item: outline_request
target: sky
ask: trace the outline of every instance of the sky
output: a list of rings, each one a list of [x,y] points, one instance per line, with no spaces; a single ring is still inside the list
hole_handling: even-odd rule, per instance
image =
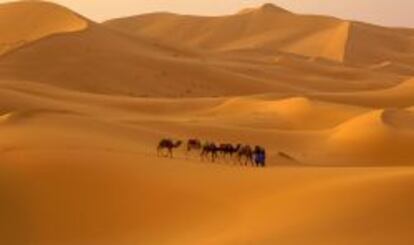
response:
[[[230,14],[247,7],[258,6],[265,3],[273,3],[279,6],[298,13],[321,14],[334,16],[347,19],[358,20],[382,25],[414,27],[414,0],[52,0],[52,1],[66,6],[91,19],[97,21],[101,21],[113,18],[158,11],[167,11],[185,14],[206,15],[217,15]],[[0,0],[0,3],[9,1]]]

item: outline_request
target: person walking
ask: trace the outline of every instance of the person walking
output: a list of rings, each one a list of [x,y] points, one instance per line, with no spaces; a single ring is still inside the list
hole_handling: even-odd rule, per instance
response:
[[[260,146],[255,146],[254,155],[254,161],[257,167],[265,167],[266,163],[266,152],[264,148]]]

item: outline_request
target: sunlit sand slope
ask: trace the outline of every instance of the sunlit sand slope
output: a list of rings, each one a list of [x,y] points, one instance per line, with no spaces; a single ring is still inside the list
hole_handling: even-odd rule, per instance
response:
[[[18,22],[23,26],[16,29],[5,28],[5,33],[9,33],[16,39],[26,40],[24,44],[0,56],[0,77],[4,80],[25,80],[48,84],[79,91],[109,94],[120,94],[138,97],[189,97],[230,96],[272,92],[301,97],[316,92],[348,92],[377,89],[382,89],[399,84],[411,73],[410,69],[385,68],[380,65],[375,64],[368,69],[343,64],[342,60],[345,54],[350,23],[332,18],[296,15],[268,5],[246,14],[220,17],[194,17],[157,14],[153,16],[138,16],[144,22],[131,20],[133,26],[145,24],[142,28],[137,26],[138,30],[152,30],[152,26],[160,21],[159,39],[150,33],[135,36],[133,30],[123,31],[108,24],[98,24],[81,17],[69,10],[53,4],[35,1],[2,5],[6,18],[23,19],[25,9],[29,9],[36,19],[30,22]],[[243,25],[246,31],[240,32],[240,28],[233,27]],[[129,26],[129,18],[120,24]],[[184,40],[172,40],[175,38],[183,38]],[[187,24],[180,26],[183,20]],[[147,24],[146,18],[152,20]],[[178,29],[175,24],[180,24]]]
[[[67,150],[47,148],[48,155],[44,150],[17,149],[3,155],[2,174],[1,183],[2,197],[1,242],[8,244],[57,244],[61,243],[92,244],[240,244],[272,244],[276,243],[291,244],[391,244],[395,242],[408,245],[414,242],[411,232],[413,228],[411,208],[413,204],[414,173],[411,168],[380,169],[362,168],[287,168],[263,170],[248,170],[172,160],[162,160],[133,153],[104,150],[89,146],[89,148]]]
[[[167,40],[174,43],[185,44],[192,47],[218,52],[233,50],[259,50],[272,53],[282,51],[304,56],[320,58],[343,63],[361,66],[378,65],[388,62],[392,64],[392,68],[388,67],[388,71],[413,74],[409,67],[414,61],[414,49],[413,32],[409,29],[389,28],[351,21],[347,21],[329,17],[302,15],[292,13],[270,4],[266,4],[259,8],[246,10],[234,15],[214,17],[204,17],[180,15],[164,13],[147,14],[133,17],[116,19],[105,22],[104,24],[114,29],[139,36],[147,36],[159,41]],[[169,36],[172,31],[175,35]]]
[[[413,154],[411,153],[414,137],[414,128],[412,123],[414,122],[414,115],[411,111],[397,109],[393,110],[388,110],[374,111],[361,116],[347,122],[341,125],[335,129],[329,140],[330,147],[327,147],[331,150],[324,153],[330,155],[331,151],[335,152],[336,157],[343,158],[353,159],[353,163],[357,164],[359,163],[374,164],[381,162],[390,165],[408,164],[412,159]]]
[[[414,79],[411,78],[395,86],[385,89],[364,91],[348,93],[325,94],[321,94],[315,95],[315,97],[326,100],[335,101],[343,103],[375,107],[378,108],[407,107],[414,105]]]
[[[390,244],[391,240],[400,244],[411,244],[413,224],[411,214],[414,173],[411,167],[398,167],[412,164],[411,143],[413,139],[412,112],[403,110],[369,111],[368,108],[341,105],[315,101],[303,98],[277,99],[257,96],[242,98],[178,99],[135,99],[130,97],[81,93],[35,83],[10,81],[0,83],[0,103],[2,110],[0,120],[1,201],[0,242],[7,244],[57,244],[62,243],[91,244],[249,244],[252,240],[257,244],[333,244]],[[214,163],[201,162],[195,154],[186,157],[182,149],[175,152],[176,159],[157,158],[155,150],[156,142],[163,137],[212,139],[221,142],[261,144],[267,147],[269,156],[269,168],[261,169],[240,166],[229,161]],[[242,107],[263,115],[272,115],[252,122],[248,116],[242,117],[236,110]],[[291,120],[295,126],[286,128],[286,124],[272,125],[281,118]],[[307,167],[315,164],[329,166],[339,164],[346,167]],[[223,115],[235,118],[234,123],[223,122]],[[279,151],[288,154],[292,159],[281,158]],[[307,125],[301,120],[316,121],[320,123]],[[320,111],[331,116],[318,117]],[[273,128],[261,127],[262,122]],[[371,168],[360,167],[369,164]]]
[[[0,5],[0,30],[1,34],[0,39],[0,55],[45,37],[57,34],[80,31],[86,29],[88,26],[88,21],[74,13],[60,6],[44,2],[37,2],[35,3],[27,1],[13,3]]]
[[[96,95],[68,91],[63,89],[33,83],[1,82],[2,122],[6,125],[19,125],[27,120],[40,119],[46,126],[49,116],[69,116],[88,121],[92,119],[97,122],[120,127],[118,132],[115,128],[108,139],[116,139],[124,127],[129,131],[137,128],[144,129],[149,138],[144,140],[136,139],[136,143],[140,142],[146,148],[142,151],[152,151],[158,140],[163,137],[194,138],[224,142],[258,144],[266,146],[269,150],[269,165],[286,165],[278,153],[283,152],[296,160],[287,164],[299,163],[311,165],[361,165],[388,166],[411,165],[414,157],[410,150],[413,138],[412,119],[412,110],[392,109],[378,110],[367,107],[342,105],[334,103],[295,97],[283,99],[257,96],[225,98],[161,99],[142,98],[136,99],[122,96]],[[62,119],[57,122],[57,127],[65,127],[69,124]],[[32,134],[22,134],[23,139]]]
[[[219,17],[206,17],[186,16],[164,13],[144,15],[130,18],[113,20],[105,23],[109,27],[142,36],[147,36],[162,40],[168,40],[177,43],[183,43],[191,46],[218,51],[223,51],[245,49],[255,49],[273,51],[284,51],[302,55],[320,57],[337,61],[343,61],[348,35],[349,23],[332,18],[295,15],[268,3],[260,8],[245,12],[241,14]],[[175,35],[171,36],[167,34],[174,30]]]

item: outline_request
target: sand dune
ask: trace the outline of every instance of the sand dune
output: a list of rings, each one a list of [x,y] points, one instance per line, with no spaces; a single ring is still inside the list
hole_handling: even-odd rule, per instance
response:
[[[102,244],[160,243],[173,244],[247,244],[252,240],[260,244],[278,243],[297,244],[312,242],[318,244],[327,244],[339,241],[355,244],[390,244],[391,240],[407,244],[412,243],[410,209],[412,205],[412,172],[410,168],[383,169],[361,168],[316,168],[312,169],[298,168],[273,169],[266,171],[247,171],[227,167],[199,165],[198,163],[163,160],[112,151],[105,151],[94,148],[87,150],[57,150],[46,155],[41,151],[11,151],[2,157],[10,163],[2,166],[11,178],[2,180],[2,187],[8,190],[7,195],[3,195],[2,211],[25,214],[17,217],[3,216],[1,225],[7,233],[1,238],[9,244],[20,244],[29,241],[33,244],[55,244],[69,241],[81,244],[89,244],[98,242]],[[375,227],[375,232],[367,232],[366,226]],[[26,159],[17,158],[24,152]],[[391,233],[399,236],[390,238]],[[90,164],[98,160],[99,164]]]
[[[388,111],[365,114],[352,118],[352,114],[362,109],[294,98],[271,102],[254,99],[150,99],[80,93],[36,83],[2,82],[0,91],[2,108],[7,108],[0,123],[2,172],[8,175],[1,178],[2,200],[2,241],[11,244],[53,244],[71,241],[80,244],[100,243],[105,244],[157,243],[176,244],[243,244],[253,240],[260,244],[276,243],[299,244],[310,241],[327,244],[338,241],[360,244],[372,243],[389,244],[388,234],[396,234],[402,243],[411,239],[411,221],[406,214],[411,206],[412,168],[362,168],[357,165],[376,160],[376,166],[388,163],[384,157],[398,156],[404,153],[396,148],[403,145],[412,129],[401,123],[412,121],[412,115],[405,111]],[[157,140],[165,135],[183,138],[196,136],[238,142],[257,142],[268,146],[271,166],[288,164],[275,156],[280,149],[297,157],[299,162],[287,168],[248,169],[223,162],[216,164],[201,163],[194,155],[187,161],[179,150],[175,160],[157,158],[153,148]],[[208,117],[232,116],[233,108],[239,108],[242,103],[247,111],[259,108],[266,112],[284,111],[292,119],[302,120],[302,111],[336,113],[331,119],[350,117],[348,121],[330,130],[313,133],[265,130],[259,127],[248,129],[229,124],[223,124],[203,118],[207,111],[226,110]],[[344,168],[301,167],[307,163],[327,164],[329,159],[335,163],[349,166]],[[369,224],[385,236],[360,231]],[[343,158],[338,154],[330,155],[332,149],[339,149],[347,155]],[[313,158],[320,162],[305,162]],[[330,143],[324,146],[327,135]]]
[[[0,57],[0,77],[9,80],[26,80],[57,85],[65,88],[98,93],[114,93],[138,96],[162,95],[177,96],[187,96],[224,94],[229,93],[232,87],[237,86],[239,94],[245,94],[255,91],[259,92],[267,89],[281,87],[276,85],[272,86],[264,84],[256,79],[226,71],[213,67],[207,68],[201,57],[192,51],[167,45],[161,45],[145,38],[132,37],[106,28],[81,17],[69,10],[54,4],[34,1],[2,5],[3,12],[8,21],[4,23],[18,22],[11,18],[20,19],[25,11],[30,11],[32,16],[26,21],[19,22],[21,26],[16,30],[3,27],[4,31],[9,34],[4,37],[6,45],[10,42],[24,40],[24,45],[13,45],[13,52]],[[211,80],[216,81],[220,86],[216,87],[209,84]],[[192,71],[184,73],[179,70]],[[173,83],[174,79],[181,83]],[[32,17],[37,21],[30,21]]]
[[[395,63],[388,61],[384,61],[377,64],[375,64],[370,67],[369,68],[375,71],[384,71],[392,73],[404,74],[408,76],[409,76],[414,73],[413,72],[412,67],[408,64]]]
[[[390,109],[371,112],[344,123],[336,128],[328,141],[330,150],[327,151],[326,154],[332,154],[339,158],[348,159],[343,163],[351,161],[356,164],[372,164],[376,165],[380,162],[386,165],[394,165],[409,164],[412,155],[410,151],[414,137],[414,129],[412,126],[414,115],[410,111],[399,109],[392,110]]]
[[[343,92],[372,89],[380,89],[397,84],[405,78],[396,71],[374,71],[321,60],[326,54],[341,57],[343,52],[332,45],[342,42],[344,30],[350,24],[330,18],[301,16],[279,11],[269,6],[256,10],[254,14],[216,18],[194,17],[218,32],[210,37],[215,42],[221,42],[220,53],[211,53],[206,49],[200,50],[184,43],[166,42],[171,39],[153,40],[151,35],[139,36],[107,28],[110,24],[104,26],[80,17],[71,11],[52,4],[40,2],[24,2],[24,8],[44,9],[50,12],[55,7],[58,16],[48,15],[49,22],[60,23],[60,16],[76,16],[83,23],[87,24],[82,31],[69,33],[49,28],[60,35],[43,35],[42,38],[30,40],[23,46],[0,58],[0,78],[4,80],[14,80],[33,81],[81,91],[110,94],[114,93],[139,97],[164,96],[177,97],[236,96],[267,92],[282,93],[292,96],[306,96],[312,92]],[[297,39],[291,40],[278,34],[275,41],[272,33],[282,27],[289,37],[292,28],[285,26],[266,26],[273,17],[289,19],[278,23],[293,21],[302,27],[296,31],[305,33],[312,32],[306,37],[299,33]],[[221,41],[216,35],[232,34],[226,29],[238,30],[232,26],[245,23],[251,30],[243,34],[240,40]],[[262,28],[270,28],[264,34],[265,46],[258,49],[254,45],[252,52],[248,52],[250,39],[261,42]],[[25,39],[24,33],[34,32],[28,25],[20,28],[22,33],[16,33],[16,38]],[[200,28],[191,18],[185,22],[199,32]],[[273,43],[284,43],[284,48],[268,52],[269,47],[279,47]],[[164,24],[160,23],[162,31],[175,21],[169,21]],[[8,8],[19,9],[20,5],[11,4]],[[11,12],[7,15],[19,17],[19,12]],[[332,39],[329,46],[325,45],[327,36]],[[307,52],[320,52],[321,55],[305,54]],[[197,33],[189,33],[185,35],[197,37]],[[316,56],[310,60],[306,55]],[[162,20],[162,15],[153,17]],[[234,34],[227,36],[232,38],[238,35]],[[320,25],[322,29],[314,29]]]
[[[401,109],[401,113],[395,113],[391,110],[372,112],[370,108],[337,104],[300,98],[242,97],[235,98],[195,99],[162,99],[118,97],[69,92],[63,89],[29,83],[4,82],[0,91],[2,98],[3,118],[20,118],[26,116],[41,118],[45,115],[72,115],[83,118],[93,117],[95,120],[118,124],[130,127],[148,128],[151,132],[163,132],[152,135],[151,140],[142,144],[151,148],[160,137],[170,135],[185,138],[197,137],[203,139],[212,139],[221,142],[225,141],[266,145],[269,149],[271,164],[279,165],[278,151],[286,152],[300,162],[308,164],[340,164],[344,161],[352,165],[369,162],[375,165],[389,164],[383,156],[387,155],[391,158],[401,154],[401,159],[396,165],[410,164],[411,156],[409,149],[412,136],[410,125],[412,119],[409,112]],[[264,137],[271,135],[275,140],[264,141]],[[102,108],[111,109],[103,114]],[[21,119],[12,121],[22,122]],[[14,124],[9,122],[4,125]]]
[[[413,105],[414,103],[413,97],[414,79],[411,78],[395,86],[387,89],[377,90],[373,90],[361,92],[346,93],[328,94],[317,95],[316,97],[328,100],[344,103],[360,105],[369,106],[380,108],[395,107],[407,107]]]
[[[279,100],[260,100],[248,98],[238,98],[229,100],[218,106],[208,111],[206,115],[211,119],[215,120],[219,119],[220,123],[225,123],[231,125],[247,126],[253,128],[273,128],[291,130],[317,130],[331,128],[339,124],[364,112],[366,109],[357,107],[345,106],[338,104],[333,104],[316,101],[312,101],[306,98],[297,97]]]
[[[0,30],[1,34],[0,41],[0,55],[40,39],[53,35],[65,33],[82,31],[88,27],[88,21],[76,14],[60,6],[44,2],[38,2],[35,4],[25,1],[7,4],[0,5],[0,19],[1,17]],[[9,24],[13,22],[13,26]]]
[[[225,94],[230,92],[232,87],[237,86],[239,93],[247,93],[251,91],[263,91],[272,87],[253,79],[214,68],[206,69],[203,63],[199,60],[187,60],[184,53],[177,53],[166,48],[159,47],[155,44],[118,34],[96,25],[92,25],[85,31],[68,35],[54,36],[16,51],[0,59],[0,76],[9,80],[28,80],[57,85],[65,88],[98,93],[114,93],[141,96],[159,95],[180,96]],[[221,86],[217,87],[208,84],[212,80]],[[187,73],[180,72],[180,70],[191,71]]]
[[[271,52],[283,51],[310,57],[317,57],[348,64],[365,66],[387,61],[408,65],[413,64],[414,43],[412,37],[412,32],[402,29],[381,27],[363,23],[342,20],[334,18],[318,16],[299,15],[284,10],[270,4],[266,4],[256,9],[248,9],[235,15],[216,17],[203,17],[178,15],[167,13],[159,13],[112,20],[104,24],[110,27],[128,33],[134,33],[138,36],[147,36],[159,40],[170,40],[176,43],[184,43],[191,46],[218,52],[233,50],[248,49],[264,50]],[[173,37],[168,36],[171,30],[181,30]]]
[[[412,33],[407,32],[396,29],[380,27],[362,23],[353,23],[349,36],[347,57],[346,58],[347,62],[354,64],[371,64],[388,61],[409,65],[413,62],[414,43],[412,37],[413,37]]]
[[[347,36],[348,23],[336,19],[321,17],[301,16],[285,11],[270,4],[266,4],[259,8],[239,14],[221,17],[206,17],[186,16],[164,13],[144,15],[130,18],[113,20],[105,23],[108,27],[142,36],[149,36],[163,41],[172,30],[180,30],[167,39],[177,43],[184,43],[188,45],[215,51],[223,51],[253,48],[274,51],[284,51],[302,55],[321,57],[342,62]],[[328,37],[331,42],[330,46],[326,46]]]
[[[0,73],[0,240],[0,244],[20,245],[91,244],[266,244],[361,244],[413,244],[413,200],[414,85],[412,63],[412,30],[387,28],[329,17],[298,15],[270,4],[226,16],[206,17],[159,13],[115,20],[100,25],[56,4],[35,1],[24,1],[0,6]],[[267,168],[246,167],[236,160],[222,159],[215,162],[202,161],[197,151],[187,154],[184,146],[175,150],[173,159],[157,157],[156,146],[162,137],[184,140],[192,138],[219,143],[261,145],[267,149]]]

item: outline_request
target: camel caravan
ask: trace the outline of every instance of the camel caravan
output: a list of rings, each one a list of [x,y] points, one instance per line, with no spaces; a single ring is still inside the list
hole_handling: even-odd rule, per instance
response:
[[[186,142],[185,151],[187,156],[191,153],[197,153],[200,157],[201,161],[206,161],[215,162],[221,160],[228,160],[241,165],[247,166],[249,165],[257,167],[266,167],[266,151],[264,147],[258,146],[253,147],[249,145],[245,145],[239,144],[235,145],[231,144],[217,144],[208,141],[202,142],[197,139],[190,139]],[[162,139],[157,146],[157,155],[167,157],[173,158],[173,154],[174,150],[182,146],[183,142],[179,140],[175,141],[170,139]]]

